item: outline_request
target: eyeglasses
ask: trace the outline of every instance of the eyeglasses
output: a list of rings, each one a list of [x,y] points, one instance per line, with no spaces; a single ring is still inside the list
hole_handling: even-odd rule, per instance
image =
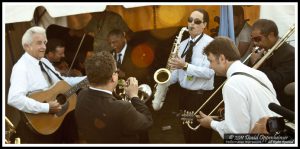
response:
[[[203,21],[201,21],[201,20],[197,18],[193,19],[192,17],[189,17],[188,20],[189,23],[192,23],[194,20],[194,24],[200,25],[199,24],[203,23]]]
[[[260,42],[261,41],[263,36],[261,35],[255,37],[251,37],[251,41],[252,40],[255,42]]]

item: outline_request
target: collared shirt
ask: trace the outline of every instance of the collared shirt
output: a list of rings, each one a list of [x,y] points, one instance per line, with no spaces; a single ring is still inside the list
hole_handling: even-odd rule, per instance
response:
[[[185,71],[181,69],[174,70],[172,71],[172,75],[170,80],[170,84],[173,84],[179,81],[180,86],[186,89],[193,90],[211,90],[215,87],[213,87],[214,72],[213,70],[209,68],[210,63],[209,62],[206,55],[203,54],[203,49],[214,39],[207,35],[205,33],[202,38],[197,43],[194,47],[191,62],[188,66],[187,70]],[[182,55],[184,49],[189,42],[189,40],[192,38],[188,38],[182,42],[181,43],[179,47],[178,56]],[[198,38],[199,38],[199,34],[194,40]]]
[[[119,54],[123,54],[121,56],[121,62],[120,60],[121,64],[122,64],[124,57],[127,47],[127,43],[124,44],[126,45],[122,48],[121,52],[117,53],[116,52],[117,59],[116,60],[117,62],[119,58]]]
[[[107,93],[112,95],[112,92],[107,90],[99,89],[100,88],[89,87],[90,89],[103,92]]]
[[[26,96],[27,94],[44,90],[47,90],[49,87],[48,83],[43,74],[38,63],[40,61],[33,57],[26,52],[22,56],[14,66],[12,70],[10,81],[11,84],[9,89],[8,98],[8,104],[24,112],[31,113],[49,113],[49,103],[42,103]],[[87,77],[65,77],[61,76],[69,85],[74,85],[81,81]],[[60,81],[50,70],[45,67],[46,72],[49,74],[54,84],[59,81]],[[44,58],[40,60],[49,67],[55,72],[60,75],[48,60]]]
[[[259,119],[265,116],[279,116],[268,108],[269,103],[273,102],[279,104],[278,100],[276,98],[276,93],[274,89],[272,84],[266,75],[262,72],[258,70],[249,67],[243,64],[239,61],[234,61],[236,62],[232,63],[227,72],[227,80],[222,90],[223,97],[225,108],[225,120],[218,122],[213,120],[211,123],[211,127],[219,133],[222,138],[224,138],[224,134],[229,133],[236,133],[234,134],[243,133],[249,133]],[[242,75],[238,75],[230,76],[236,72],[243,72],[251,75],[259,80],[269,88],[268,89],[252,78]]]

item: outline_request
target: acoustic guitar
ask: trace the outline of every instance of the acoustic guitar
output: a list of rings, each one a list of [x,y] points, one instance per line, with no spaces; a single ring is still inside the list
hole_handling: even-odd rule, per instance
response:
[[[75,93],[81,88],[85,86],[87,86],[88,82],[86,78],[76,85],[72,87],[67,83],[64,81],[60,81],[47,90],[38,92],[35,92],[28,95],[28,97],[40,102],[45,103],[56,100],[62,105],[62,109],[58,112],[54,114],[45,113],[35,114],[28,113],[24,113],[26,122],[26,124],[36,132],[43,135],[48,135],[53,133],[59,128],[63,121],[66,115],[70,112],[75,109],[76,104],[77,100],[77,95],[73,93]]]

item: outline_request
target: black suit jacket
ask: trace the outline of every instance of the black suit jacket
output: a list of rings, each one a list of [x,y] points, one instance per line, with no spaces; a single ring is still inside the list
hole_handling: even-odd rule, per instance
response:
[[[288,84],[292,82],[294,82],[295,78],[295,48],[285,42],[286,43],[283,43],[281,47],[274,51],[273,55],[263,63],[261,67],[258,69],[260,70],[266,74],[272,83],[277,93],[278,99],[280,103],[287,106],[292,106],[290,105],[286,105],[286,97],[284,94],[284,87]]]
[[[137,134],[142,131],[147,130],[151,126],[153,122],[151,113],[145,104],[141,100],[137,98],[133,98],[130,102],[132,103],[120,100],[117,100],[110,94],[103,92],[90,89],[86,89],[79,92],[78,99],[75,110],[75,116],[78,126],[80,138],[84,140],[88,143],[138,143]]]
[[[126,80],[129,77],[136,77],[140,84],[144,83],[149,84],[152,78],[148,68],[147,67],[145,68],[140,67],[136,64],[133,61],[134,56],[133,55],[133,49],[131,45],[127,44],[127,48],[125,52],[125,54],[123,58],[122,64],[121,64],[119,69],[125,72],[125,78],[121,78]],[[115,55],[115,60],[117,60],[117,54],[113,54]]]

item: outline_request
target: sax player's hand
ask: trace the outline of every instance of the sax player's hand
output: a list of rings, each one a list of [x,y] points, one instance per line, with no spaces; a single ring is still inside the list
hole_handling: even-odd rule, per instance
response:
[[[173,58],[171,58],[169,62],[169,64],[171,67],[171,69],[180,69],[184,68],[186,62],[182,59],[177,57]]]

